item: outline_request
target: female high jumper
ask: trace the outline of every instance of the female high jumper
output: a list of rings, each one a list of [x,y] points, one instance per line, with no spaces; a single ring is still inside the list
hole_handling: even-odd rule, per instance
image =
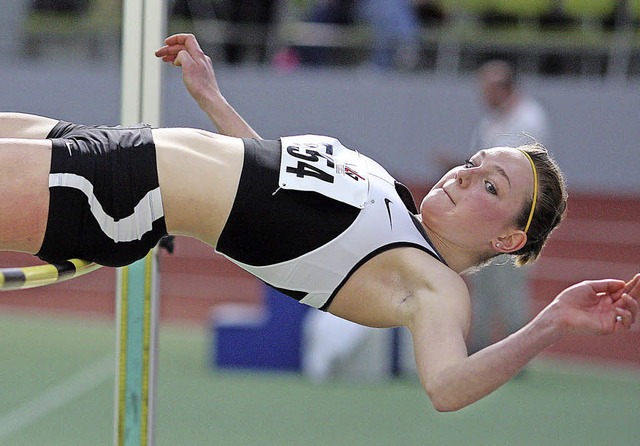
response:
[[[336,138],[313,135],[284,137],[276,141],[262,140],[222,97],[209,57],[203,53],[193,35],[181,34],[169,37],[156,56],[182,68],[185,86],[221,133],[185,128],[115,127],[79,125],[38,116],[15,113],[0,113],[0,184],[5,198],[0,203],[0,249],[31,253],[50,263],[76,257],[110,266],[126,265],[143,257],[167,233],[195,237],[278,290],[298,300],[354,322],[373,327],[406,326],[412,334],[420,381],[437,411],[452,411],[468,406],[504,384],[542,350],[569,334],[606,335],[630,329],[636,317],[640,295],[640,273],[628,281],[612,279],[583,281],[564,290],[525,327],[501,341],[468,357],[465,342],[471,319],[470,295],[460,274],[475,269],[498,254],[512,254],[519,265],[536,260],[549,234],[560,223],[567,203],[563,176],[547,151],[539,146],[487,148],[444,175],[416,207],[407,189],[370,158],[344,147]]]

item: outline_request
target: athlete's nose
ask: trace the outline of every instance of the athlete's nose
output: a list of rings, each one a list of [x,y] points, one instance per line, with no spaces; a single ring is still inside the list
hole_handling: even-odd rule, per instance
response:
[[[458,182],[459,186],[464,188],[468,186],[471,182],[472,178],[472,170],[474,169],[460,169],[456,174],[456,181]]]

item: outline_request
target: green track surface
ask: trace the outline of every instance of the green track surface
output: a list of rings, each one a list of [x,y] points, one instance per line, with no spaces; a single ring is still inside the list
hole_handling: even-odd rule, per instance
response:
[[[165,325],[161,327],[157,400],[156,445],[331,445],[618,445],[640,445],[640,372],[591,366],[562,366],[547,361],[534,364],[523,378],[512,382],[481,402],[456,413],[440,414],[433,410],[418,383],[413,379],[396,380],[374,386],[359,386],[344,381],[314,386],[298,375],[286,374],[217,372],[207,366],[211,341],[206,330]],[[114,384],[113,376],[114,326],[103,320],[4,314],[0,318],[0,446],[112,445]],[[77,375],[93,365],[97,369],[81,378]],[[34,400],[39,401],[22,411],[20,407]]]

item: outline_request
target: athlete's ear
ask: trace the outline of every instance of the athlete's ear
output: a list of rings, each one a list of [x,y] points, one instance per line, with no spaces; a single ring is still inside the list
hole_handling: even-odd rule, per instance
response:
[[[517,251],[523,247],[526,243],[527,239],[527,235],[521,230],[516,230],[508,235],[499,237],[495,240],[493,244],[494,248],[497,252],[504,253],[508,253],[512,252]]]

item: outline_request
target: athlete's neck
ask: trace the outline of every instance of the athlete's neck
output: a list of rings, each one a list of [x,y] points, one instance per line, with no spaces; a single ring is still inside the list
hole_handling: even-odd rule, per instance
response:
[[[440,254],[448,266],[457,273],[460,274],[472,268],[476,265],[476,256],[472,255],[462,247],[452,243],[428,227],[422,220],[420,215],[417,215],[418,219],[422,225],[437,252]]]

